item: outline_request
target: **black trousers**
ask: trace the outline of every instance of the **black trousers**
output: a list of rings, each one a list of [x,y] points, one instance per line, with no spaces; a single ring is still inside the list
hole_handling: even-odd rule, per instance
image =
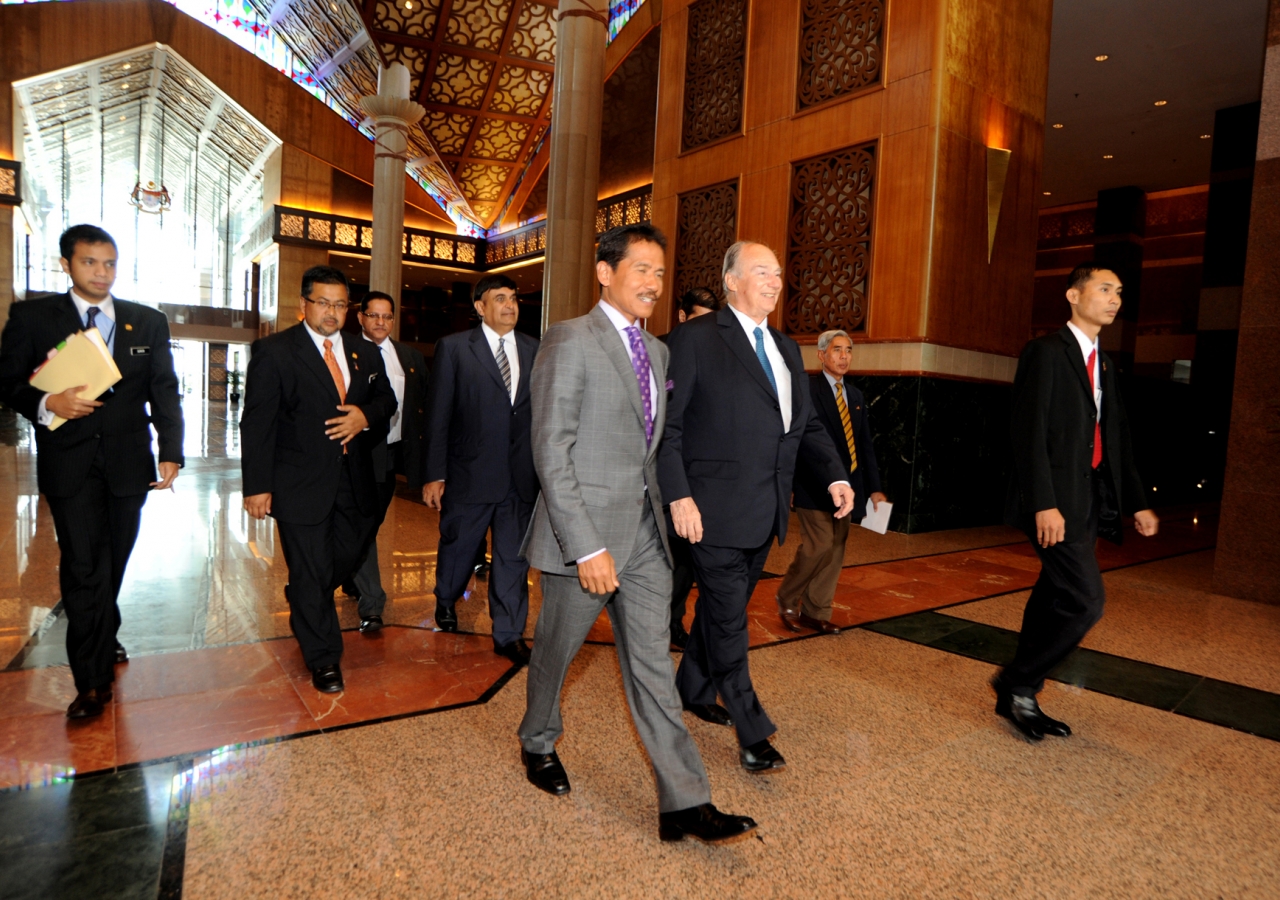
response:
[[[528,562],[520,558],[520,548],[533,511],[533,503],[522,500],[513,486],[502,503],[449,503],[447,486],[440,518],[440,541],[438,547],[435,595],[440,605],[450,609],[462,595],[474,571],[478,545],[482,547],[486,531],[492,530],[492,559],[488,584],[489,611],[493,624],[493,640],[500,645],[510,643],[523,635],[527,621],[528,607]]]
[[[321,523],[308,525],[276,521],[289,573],[286,595],[290,608],[290,626],[299,643],[306,665],[312,669],[339,663],[343,652],[342,634],[334,600],[334,590],[352,574],[374,526],[376,516],[363,514],[357,505],[349,465],[344,456],[334,507]]]
[[[687,609],[687,599],[695,580],[691,546],[688,541],[669,531],[668,536],[669,544],[674,561],[673,574],[673,585],[671,603],[671,631],[674,633],[678,627],[683,629],[683,622]]]
[[[100,447],[81,490],[70,497],[46,497],[53,519],[60,551],[60,589],[68,626],[66,644],[70,666],[78,692],[108,687],[114,680],[115,651],[121,618],[117,602],[125,569],[138,535],[141,510],[149,494],[113,497],[106,481],[106,459]]]
[[[398,474],[403,474],[403,442],[397,442],[388,446],[388,467],[383,481],[377,483],[378,504],[372,528],[361,555],[350,578],[344,584],[344,589],[352,588],[346,591],[359,597],[358,611],[361,618],[383,615],[387,597],[381,584],[377,550],[377,537],[395,494]]]
[[[754,690],[748,667],[747,603],[761,575],[773,538],[772,534],[763,546],[752,549],[712,547],[700,542],[690,545],[699,594],[689,640],[676,675],[677,687],[685,705],[715,703],[717,694],[733,718],[741,747],[750,746],[770,736],[777,729],[763,709]]]
[[[1045,677],[1074,650],[1092,627],[1104,614],[1105,590],[1095,551],[1100,503],[1098,478],[1095,474],[1085,537],[1045,548],[1037,544],[1034,533],[1029,535],[1042,564],[1041,572],[1026,605],[1015,659],[998,675],[997,685],[1017,695],[1034,696],[1042,689]]]

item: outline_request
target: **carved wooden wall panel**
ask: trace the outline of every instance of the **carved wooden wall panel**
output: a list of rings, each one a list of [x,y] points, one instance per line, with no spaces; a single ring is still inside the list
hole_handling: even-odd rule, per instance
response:
[[[793,334],[817,334],[836,327],[852,332],[864,330],[867,315],[875,167],[875,144],[866,144],[796,163],[793,168],[786,271],[787,287],[784,322],[787,331]]]
[[[678,200],[678,220],[676,246],[676,269],[672,298],[673,309],[686,291],[696,287],[706,288],[718,296],[723,296],[722,267],[725,252],[736,239],[738,196],[738,182],[735,180],[680,194]]]
[[[745,70],[748,0],[699,0],[690,6],[685,69],[682,139],[683,149],[689,150],[741,131],[742,126],[743,93]]]
[[[797,108],[807,108],[878,83],[881,79],[883,46],[882,33],[886,0],[802,0],[801,17],[800,67],[797,89]]]

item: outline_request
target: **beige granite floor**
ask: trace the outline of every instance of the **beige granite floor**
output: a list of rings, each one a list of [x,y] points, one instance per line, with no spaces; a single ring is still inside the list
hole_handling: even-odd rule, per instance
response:
[[[732,732],[689,718],[720,808],[758,818],[758,836],[725,846],[658,842],[654,782],[627,714],[612,647],[585,647],[571,671],[563,702],[567,733],[559,748],[575,789],[567,798],[551,798],[526,784],[514,734],[524,706],[523,673],[486,705],[254,748],[230,749],[212,770],[202,770],[190,812],[184,897],[189,899],[261,897],[351,898],[378,897],[1273,897],[1279,895],[1280,744],[1058,684],[1045,689],[1054,711],[1076,727],[1074,738],[1029,745],[992,714],[988,665],[862,630],[753,651],[752,668],[762,698],[781,729],[776,743],[791,765],[772,777],[751,777],[739,769]]]
[[[1280,693],[1280,606],[1216,595],[1211,591],[1214,551],[1210,550],[1104,574],[1108,600],[1103,618],[1084,639],[1084,647],[1273,692]],[[1018,631],[1029,592],[1017,593],[944,609],[945,614]]]

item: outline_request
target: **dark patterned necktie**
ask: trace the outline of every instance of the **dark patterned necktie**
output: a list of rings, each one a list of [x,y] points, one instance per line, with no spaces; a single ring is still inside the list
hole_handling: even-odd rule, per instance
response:
[[[512,384],[511,370],[509,360],[504,348],[504,337],[499,337],[498,346],[496,356],[496,361],[502,377],[508,396],[510,396]]]
[[[629,325],[626,329],[632,351],[632,363],[638,382],[645,418],[645,430],[647,444],[651,444],[653,433],[653,420],[652,399],[650,389],[650,378],[651,364],[639,327]]]

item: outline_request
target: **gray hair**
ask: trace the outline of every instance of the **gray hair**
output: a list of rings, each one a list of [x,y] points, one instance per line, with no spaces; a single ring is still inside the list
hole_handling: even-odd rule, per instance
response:
[[[852,345],[852,340],[847,332],[841,329],[835,329],[826,331],[820,334],[817,341],[817,347],[820,352],[825,352],[836,337],[843,337],[849,340]]]
[[[724,277],[731,272],[738,274],[737,267],[742,251],[749,246],[764,246],[772,252],[772,248],[762,242],[750,240],[740,240],[733,243],[728,249],[725,254],[722,267],[722,285],[724,281]],[[729,291],[726,283],[725,290]]]

